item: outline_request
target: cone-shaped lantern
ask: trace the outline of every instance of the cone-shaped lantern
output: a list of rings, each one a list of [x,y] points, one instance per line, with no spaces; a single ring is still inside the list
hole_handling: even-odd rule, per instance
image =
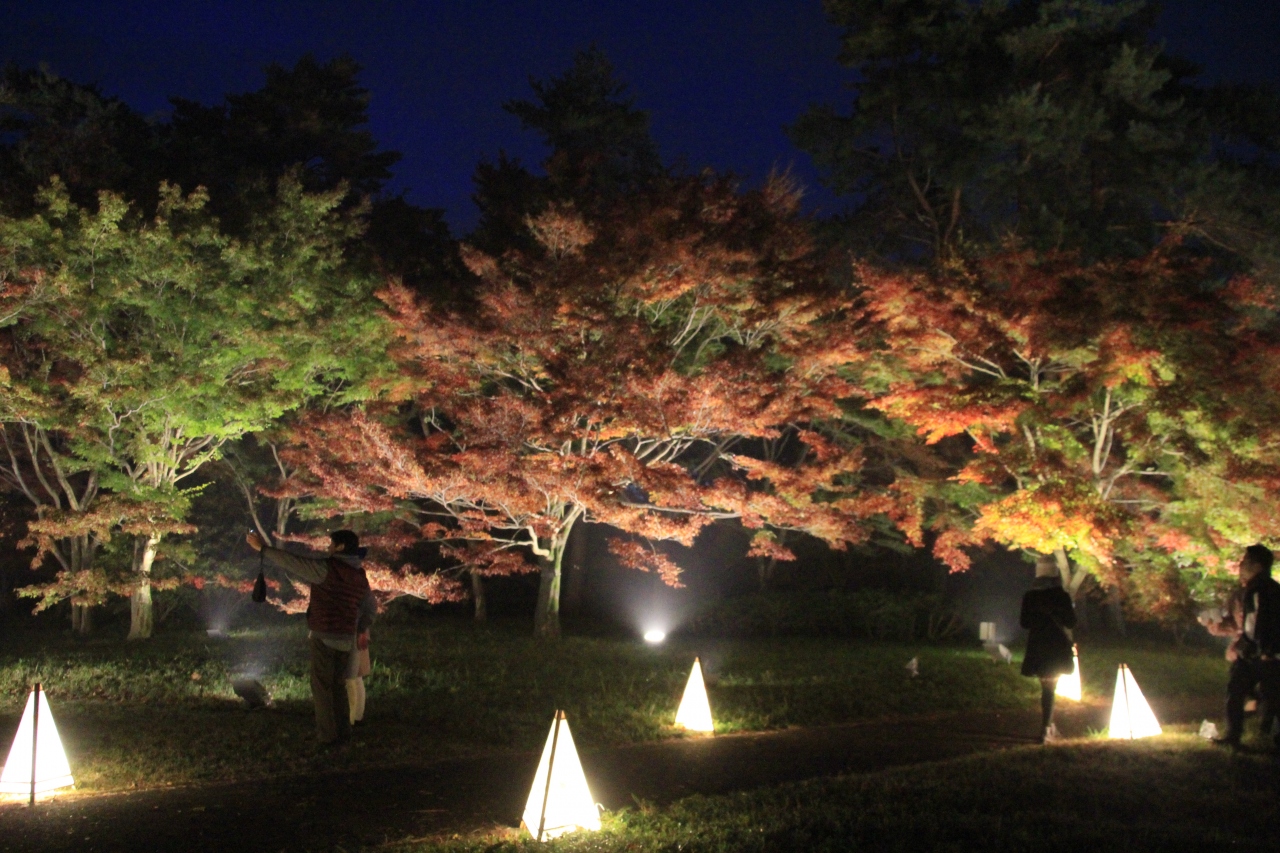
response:
[[[56,726],[42,686],[37,682],[30,694],[3,771],[0,775],[0,793],[26,795],[33,805],[36,794],[74,785],[69,765],[58,735]]]
[[[675,724],[691,731],[705,732],[710,733],[715,731],[699,659],[695,658],[675,720]]]
[[[1152,736],[1162,734],[1162,729],[1127,665],[1122,663],[1118,671],[1109,726],[1109,737],[1113,739],[1132,739]]]
[[[1059,677],[1055,692],[1057,696],[1071,699],[1078,702],[1082,700],[1082,687],[1078,654],[1078,650],[1073,644],[1073,671],[1070,675]]]
[[[522,819],[522,826],[538,841],[545,841],[575,830],[599,830],[601,826],[598,809],[592,797],[563,711],[557,711],[542,754]]]

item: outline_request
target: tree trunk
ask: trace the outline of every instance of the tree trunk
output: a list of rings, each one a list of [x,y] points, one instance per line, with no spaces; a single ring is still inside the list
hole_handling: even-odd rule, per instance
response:
[[[1070,595],[1073,602],[1075,602],[1084,582],[1089,577],[1088,572],[1077,564],[1074,568],[1063,549],[1058,549],[1053,552],[1061,576],[1063,587]]]
[[[71,601],[71,620],[73,633],[82,638],[91,634],[93,625],[92,612],[92,605]]]
[[[582,511],[580,507],[565,507],[562,525],[538,559],[541,572],[535,620],[535,636],[547,638],[557,638],[561,635],[560,615],[561,574],[564,555],[571,532]]]
[[[134,570],[137,576],[137,585],[131,597],[131,624],[128,639],[135,640],[151,638],[154,627],[154,613],[151,592],[150,575],[160,537],[157,533],[143,537],[139,536],[135,542]]]
[[[1119,636],[1125,636],[1127,628],[1119,587],[1113,587],[1108,593],[1106,605],[1112,627]]]
[[[474,603],[474,620],[477,622],[487,622],[487,603],[484,584],[483,577],[476,572],[472,571],[470,575],[473,599]]]
[[[541,573],[535,620],[535,636],[554,639],[559,637],[561,633],[559,615],[560,609],[561,567],[564,550],[563,542],[558,541],[552,546],[550,555],[538,559]]]
[[[576,613],[581,609],[587,568],[587,526],[575,528],[575,533],[568,538],[567,551],[567,563],[564,574],[563,609],[567,612]]]
[[[96,547],[88,535],[72,538],[68,543],[67,553],[73,575],[77,575],[91,568]],[[73,634],[84,638],[91,634],[93,626],[92,606],[89,602],[79,601],[73,598],[71,602],[71,618]]]

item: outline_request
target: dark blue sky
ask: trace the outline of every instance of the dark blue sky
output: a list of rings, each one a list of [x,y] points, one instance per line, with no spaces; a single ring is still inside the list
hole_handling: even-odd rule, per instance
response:
[[[501,107],[503,100],[528,96],[527,78],[555,76],[568,66],[574,51],[594,43],[606,52],[651,119],[664,159],[734,171],[753,182],[775,167],[791,167],[810,188],[812,204],[829,211],[839,202],[820,188],[806,157],[791,147],[783,130],[810,102],[841,102],[846,73],[835,62],[839,31],[825,20],[818,0],[574,0],[567,2],[320,0],[73,2],[69,0],[0,0],[0,62],[45,63],[65,77],[95,84],[147,113],[164,110],[170,94],[212,103],[228,92],[255,90],[263,84],[262,66],[272,61],[289,66],[308,51],[323,60],[347,52],[365,67],[363,82],[372,93],[371,128],[383,147],[403,152],[394,185],[416,203],[443,208],[457,233],[474,224],[470,178],[477,160],[503,149],[534,165],[544,153]],[[1209,78],[1280,82],[1280,0],[1167,0],[1160,30],[1171,49],[1202,64]]]

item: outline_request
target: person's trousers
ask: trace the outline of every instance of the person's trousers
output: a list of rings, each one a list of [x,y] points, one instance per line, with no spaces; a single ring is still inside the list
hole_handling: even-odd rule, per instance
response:
[[[351,733],[346,685],[346,674],[351,653],[331,648],[319,639],[313,638],[309,641],[311,645],[311,685],[315,709],[317,737],[323,745],[348,740]]]
[[[1233,662],[1230,669],[1226,709],[1227,727],[1225,738],[1238,743],[1244,733],[1244,709],[1247,699],[1253,694],[1256,686],[1262,708],[1262,719],[1269,724],[1280,709],[1280,661],[1240,658]],[[1268,730],[1263,735],[1272,734]]]

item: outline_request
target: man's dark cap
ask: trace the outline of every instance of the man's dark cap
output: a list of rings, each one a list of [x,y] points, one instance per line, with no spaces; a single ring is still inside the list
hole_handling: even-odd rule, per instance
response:
[[[329,535],[333,544],[337,546],[339,553],[354,554],[360,550],[359,539],[358,535],[354,531],[347,529],[332,531]]]

